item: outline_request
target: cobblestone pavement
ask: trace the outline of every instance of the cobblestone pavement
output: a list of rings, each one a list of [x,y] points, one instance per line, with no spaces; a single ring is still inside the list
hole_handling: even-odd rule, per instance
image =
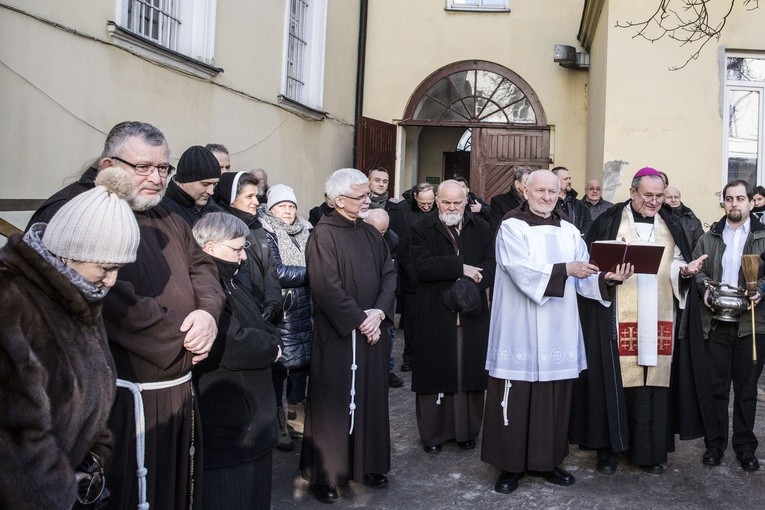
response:
[[[746,472],[741,469],[731,449],[727,450],[720,466],[715,468],[705,466],[700,462],[704,449],[703,439],[676,442],[676,451],[671,453],[663,475],[648,475],[622,459],[616,474],[609,476],[596,473],[594,452],[581,451],[574,447],[562,466],[574,474],[577,480],[572,487],[557,487],[537,478],[524,477],[515,493],[504,495],[494,492],[493,485],[500,471],[480,460],[480,435],[475,450],[461,451],[454,442],[447,443],[441,453],[433,456],[422,451],[416,424],[414,394],[410,391],[411,373],[399,372],[402,333],[397,329],[396,350],[396,373],[406,381],[405,387],[389,389],[392,467],[388,476],[391,483],[384,489],[374,489],[352,482],[346,487],[339,488],[340,498],[333,506],[337,508],[406,509],[448,510],[455,509],[633,509],[745,509],[753,505],[761,506],[765,500],[765,469],[755,472]],[[272,508],[276,510],[294,508],[317,509],[331,507],[317,501],[298,471],[300,442],[293,453],[274,451],[274,469]],[[761,379],[756,431],[759,438],[765,438],[765,379]]]

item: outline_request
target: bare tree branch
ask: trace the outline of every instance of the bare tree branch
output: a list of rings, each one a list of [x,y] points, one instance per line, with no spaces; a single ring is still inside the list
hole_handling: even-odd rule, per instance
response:
[[[713,39],[718,40],[735,6],[736,0],[726,0],[730,2],[721,14],[710,13],[710,7],[713,0],[661,0],[652,15],[643,21],[637,22],[617,22],[616,27],[621,28],[636,29],[633,39],[639,37],[653,43],[663,38],[667,38],[679,42],[681,46],[690,45],[696,48],[681,66],[671,66],[669,70],[678,70],[683,68],[693,60],[697,59],[705,46]],[[742,7],[749,11],[759,8],[759,0],[743,0]]]

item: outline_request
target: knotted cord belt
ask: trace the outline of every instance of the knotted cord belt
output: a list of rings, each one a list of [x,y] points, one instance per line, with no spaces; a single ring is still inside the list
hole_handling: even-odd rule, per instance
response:
[[[145,417],[143,400],[141,392],[147,390],[152,390],[165,389],[183,384],[191,380],[192,375],[190,371],[187,374],[179,378],[168,381],[141,383],[137,383],[121,379],[117,379],[116,386],[128,389],[133,395],[136,432],[136,454],[137,470],[138,492],[138,510],[148,510],[150,506],[146,499],[147,495],[146,479],[147,471],[145,467]],[[192,431],[194,426],[192,422]]]

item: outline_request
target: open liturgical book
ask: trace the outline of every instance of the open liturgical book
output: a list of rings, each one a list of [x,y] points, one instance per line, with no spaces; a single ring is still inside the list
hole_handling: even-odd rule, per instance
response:
[[[641,274],[657,274],[665,246],[654,243],[637,241],[629,242],[615,240],[593,241],[590,253],[590,263],[597,265],[600,270],[606,272],[615,271],[617,264],[630,263],[634,266],[634,272]]]

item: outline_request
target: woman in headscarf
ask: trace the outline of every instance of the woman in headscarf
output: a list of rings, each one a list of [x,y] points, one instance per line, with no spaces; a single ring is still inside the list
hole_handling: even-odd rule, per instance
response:
[[[132,192],[132,178],[120,168],[107,168],[98,173],[94,188],[71,199],[47,223],[34,223],[26,234],[13,235],[0,253],[0,316],[3,322],[0,332],[0,492],[0,508],[71,509],[74,504],[95,505],[102,503],[108,494],[104,487],[103,465],[111,450],[107,421],[115,395],[115,373],[101,314],[102,300],[116,280],[117,272],[122,265],[135,261],[140,237],[134,214],[125,200]]]
[[[315,313],[308,284],[305,254],[307,242],[312,226],[308,221],[297,215],[297,200],[293,189],[283,184],[277,184],[268,189],[266,207],[262,209],[260,220],[267,233],[272,254],[275,260],[278,279],[281,286],[283,317],[278,325],[284,347],[284,356],[272,367],[278,409],[280,442],[291,442],[287,425],[297,437],[303,434],[304,407],[311,352],[311,343]],[[281,420],[284,412],[283,395],[286,380],[287,422]]]
[[[209,356],[193,369],[195,383],[198,389],[204,445],[204,474],[203,507],[213,509],[269,509],[271,500],[272,450],[276,442],[276,429],[273,419],[276,409],[270,365],[282,355],[278,331],[257,312],[252,294],[233,279],[246,260],[249,228],[240,220],[229,214],[217,212],[203,216],[193,227],[194,238],[204,251],[212,257],[217,265],[221,284],[227,296],[225,308],[219,320],[218,334]]]
[[[260,311],[267,322],[276,322],[281,309],[281,292],[276,273],[275,262],[271,253],[266,234],[258,220],[258,179],[247,172],[223,172],[214,192],[215,200],[224,210],[242,220],[249,228],[247,239],[249,246],[246,250],[247,259],[237,275],[236,281],[245,286],[254,294]]]

